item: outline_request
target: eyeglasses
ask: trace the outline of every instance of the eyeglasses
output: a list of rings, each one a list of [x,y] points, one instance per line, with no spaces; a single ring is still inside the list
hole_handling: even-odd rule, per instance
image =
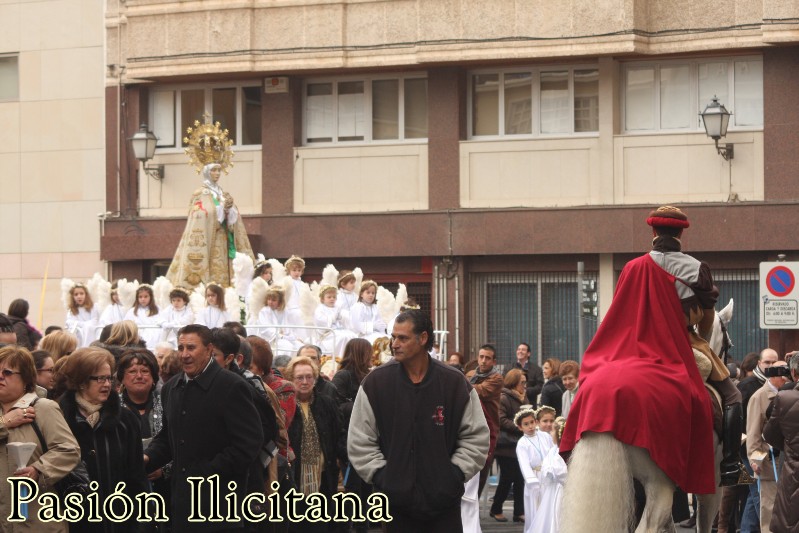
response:
[[[10,378],[13,374],[21,375],[21,372],[17,371],[14,371],[6,368],[1,371],[0,370],[0,374],[2,374],[3,378],[6,379]]]
[[[112,380],[112,376],[108,375],[104,376],[89,376],[90,380],[98,382],[99,384],[110,383]]]
[[[306,375],[302,376],[296,376],[294,377],[294,381],[314,381],[314,379],[315,379],[313,375]]]

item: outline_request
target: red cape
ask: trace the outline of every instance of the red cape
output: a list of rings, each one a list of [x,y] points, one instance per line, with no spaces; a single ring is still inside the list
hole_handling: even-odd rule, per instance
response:
[[[711,407],[708,394],[698,371],[686,329],[684,316],[675,288],[675,278],[657,265],[648,254],[629,262],[622,272],[611,307],[586,352],[581,366],[578,392],[571,407],[560,446],[560,452],[569,452],[584,432],[610,432],[621,442],[647,449],[655,463],[684,491],[699,494],[713,493],[715,489]]]

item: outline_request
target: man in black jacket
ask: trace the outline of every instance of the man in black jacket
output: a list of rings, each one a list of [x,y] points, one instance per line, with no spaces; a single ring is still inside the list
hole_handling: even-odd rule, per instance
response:
[[[460,507],[465,481],[472,478],[485,464],[489,446],[489,433],[478,395],[460,371],[430,357],[428,353],[433,344],[433,329],[430,317],[420,310],[406,310],[396,318],[392,333],[393,360],[374,369],[363,381],[354,403],[349,430],[347,449],[351,464],[364,481],[373,483],[376,491],[386,494],[389,502],[389,512],[393,520],[385,526],[388,532],[445,533],[462,531]]]
[[[167,383],[162,390],[164,418],[162,429],[145,451],[145,460],[148,470],[153,470],[173,460],[171,520],[173,533],[200,532],[241,531],[246,522],[218,521],[210,513],[212,496],[209,479],[218,476],[219,489],[218,496],[213,499],[220,518],[234,513],[241,517],[241,509],[228,510],[226,498],[230,481],[235,483],[239,503],[246,496],[248,471],[256,459],[264,438],[262,426],[251,422],[258,419],[258,413],[252,401],[251,388],[241,377],[221,368],[212,356],[211,330],[205,326],[193,324],[183,327],[178,333],[178,349],[183,367],[183,372]],[[188,521],[192,508],[192,498],[199,503],[200,521]],[[190,477],[200,477],[204,480],[201,484],[188,482]]]
[[[536,405],[537,397],[541,393],[544,383],[543,370],[534,361],[530,360],[531,350],[529,344],[525,343],[520,343],[517,348],[516,353],[516,361],[508,370],[515,368],[521,369],[524,373],[527,380],[526,392],[527,398],[527,402],[531,405]]]

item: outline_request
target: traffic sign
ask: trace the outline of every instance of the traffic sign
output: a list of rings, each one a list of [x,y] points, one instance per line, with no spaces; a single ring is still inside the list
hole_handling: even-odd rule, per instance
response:
[[[771,269],[766,276],[766,286],[768,290],[773,296],[780,297],[784,297],[792,292],[795,286],[795,277],[792,271],[783,265],[779,265]]]
[[[786,262],[766,262],[760,263],[760,327],[766,329],[799,329],[799,291],[796,286],[796,279],[799,274],[799,262]]]

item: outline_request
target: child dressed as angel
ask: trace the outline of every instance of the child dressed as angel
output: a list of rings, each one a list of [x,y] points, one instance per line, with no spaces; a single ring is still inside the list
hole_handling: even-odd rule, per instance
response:
[[[536,530],[532,527],[539,507],[541,482],[540,475],[543,461],[554,444],[550,435],[542,431],[537,431],[537,422],[536,411],[529,405],[521,407],[514,418],[514,423],[524,433],[517,443],[516,452],[521,471],[525,482],[524,497],[525,521],[524,533],[529,533]]]
[[[339,358],[343,353],[344,347],[349,340],[356,337],[355,333],[345,328],[342,320],[343,316],[342,310],[336,305],[338,289],[331,285],[323,285],[319,291],[320,304],[316,308],[314,315],[314,326],[329,328],[334,332],[326,331],[318,333],[318,343],[324,354],[331,354]]]

